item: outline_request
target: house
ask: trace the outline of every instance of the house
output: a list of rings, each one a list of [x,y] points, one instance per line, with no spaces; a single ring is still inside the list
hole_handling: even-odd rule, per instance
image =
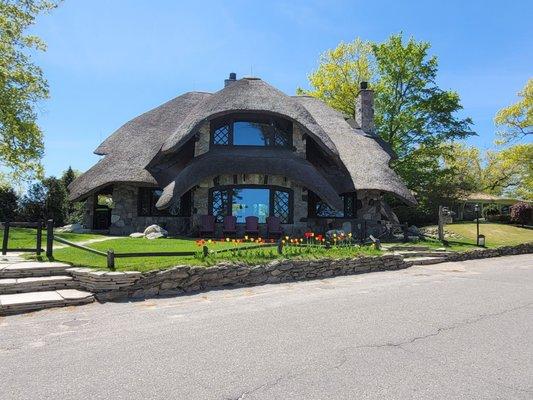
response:
[[[477,204],[479,207],[480,218],[483,212],[483,208],[489,205],[494,205],[498,208],[500,215],[509,215],[511,206],[521,201],[522,200],[517,199],[497,196],[481,192],[475,192],[477,193],[472,193],[458,200],[458,201],[454,208],[456,215],[456,220],[472,220],[476,218],[475,207]]]
[[[69,186],[71,200],[86,202],[85,226],[96,230],[107,229],[113,234],[126,234],[143,229],[154,222],[161,225],[174,234],[196,234],[202,215],[214,215],[219,224],[225,215],[235,215],[240,228],[246,216],[258,216],[262,231],[267,216],[278,216],[286,233],[299,234],[310,228],[319,231],[339,227],[348,220],[354,229],[379,224],[396,218],[382,197],[387,192],[409,204],[416,204],[415,198],[389,166],[393,153],[373,132],[373,91],[363,82],[357,102],[357,119],[348,122],[344,116],[316,98],[305,96],[288,96],[260,79],[251,77],[239,79],[232,73],[222,89],[214,93],[188,92],[126,123],[104,141],[95,151],[102,159]]]

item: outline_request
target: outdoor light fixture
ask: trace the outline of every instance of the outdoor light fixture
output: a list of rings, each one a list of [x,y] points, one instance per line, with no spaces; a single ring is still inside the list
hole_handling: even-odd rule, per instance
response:
[[[484,235],[480,235],[479,230],[479,220],[480,208],[479,204],[475,204],[474,206],[474,210],[476,214],[476,221],[477,231],[476,240],[477,246],[485,247],[485,237]]]

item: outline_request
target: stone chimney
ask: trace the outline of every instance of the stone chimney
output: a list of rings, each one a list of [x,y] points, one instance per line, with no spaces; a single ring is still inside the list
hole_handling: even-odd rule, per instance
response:
[[[235,82],[236,80],[236,73],[232,72],[231,72],[228,79],[225,79],[224,83],[224,87],[226,87]]]
[[[374,94],[373,90],[368,88],[368,82],[361,82],[359,95],[356,99],[355,110],[355,121],[358,127],[368,134],[374,134]]]

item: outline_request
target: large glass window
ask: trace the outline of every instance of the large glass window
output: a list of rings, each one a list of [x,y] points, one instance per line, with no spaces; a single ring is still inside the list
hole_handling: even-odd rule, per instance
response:
[[[270,190],[268,189],[237,188],[233,190],[232,203],[232,215],[237,216],[237,223],[244,223],[247,216],[255,216],[259,218],[259,223],[265,223],[269,214],[270,206],[269,208]]]
[[[163,191],[160,189],[141,187],[143,188],[139,188],[138,197],[138,216],[186,216],[190,215],[191,199],[190,192],[188,192],[171,204],[167,209],[159,210],[155,207],[157,202],[161,196]]]
[[[211,144],[216,145],[257,146],[290,147],[292,144],[292,122],[277,117],[249,115],[244,114],[223,118],[216,120],[211,123]]]
[[[290,223],[291,215],[291,193],[287,190],[281,188],[271,187],[249,187],[229,186],[227,187],[215,188],[211,190],[210,209],[211,214],[215,216],[217,222],[222,222],[225,215],[232,215],[237,217],[237,223],[245,223],[246,216],[254,216],[258,217],[260,223],[265,223],[266,219],[269,215],[276,216],[280,219],[282,223]]]

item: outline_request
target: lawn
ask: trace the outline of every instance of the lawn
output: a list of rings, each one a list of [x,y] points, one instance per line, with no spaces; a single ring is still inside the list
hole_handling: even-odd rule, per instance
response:
[[[480,222],[480,234],[486,235],[486,247],[495,247],[512,245],[516,245],[522,243],[533,242],[533,230],[506,224],[502,224],[486,222]],[[445,229],[453,232],[469,243],[475,243],[476,239],[476,223],[470,222],[466,223],[457,223],[446,225]]]
[[[28,228],[12,228],[9,229],[9,237],[8,248],[36,248],[36,229]],[[90,234],[62,233],[55,235],[73,242],[81,242],[93,239],[104,238],[106,237],[104,235]],[[46,247],[46,230],[43,230],[42,241],[42,247]],[[4,229],[0,229],[0,238],[3,238]]]
[[[236,243],[218,242],[206,243],[210,251],[215,251],[225,249],[234,249],[234,251],[210,254],[206,259],[202,254],[202,248],[198,246],[194,239],[181,239],[169,238],[153,240],[149,240],[142,238],[123,238],[105,242],[92,243],[87,246],[102,251],[113,249],[115,254],[137,252],[193,251],[197,253],[193,256],[181,257],[155,257],[115,258],[115,264],[116,270],[130,270],[145,271],[170,267],[181,264],[196,265],[212,265],[224,261],[242,262],[251,265],[258,264],[281,258],[298,258],[315,259],[328,257],[335,258],[347,258],[359,255],[375,255],[381,253],[368,246],[344,247],[339,247],[327,250],[322,247],[305,247],[289,246],[285,247],[283,256],[278,254],[276,246],[245,250],[246,247],[255,245],[252,243]],[[68,247],[54,250],[54,260],[64,262],[78,266],[106,269],[106,258],[75,248]]]

